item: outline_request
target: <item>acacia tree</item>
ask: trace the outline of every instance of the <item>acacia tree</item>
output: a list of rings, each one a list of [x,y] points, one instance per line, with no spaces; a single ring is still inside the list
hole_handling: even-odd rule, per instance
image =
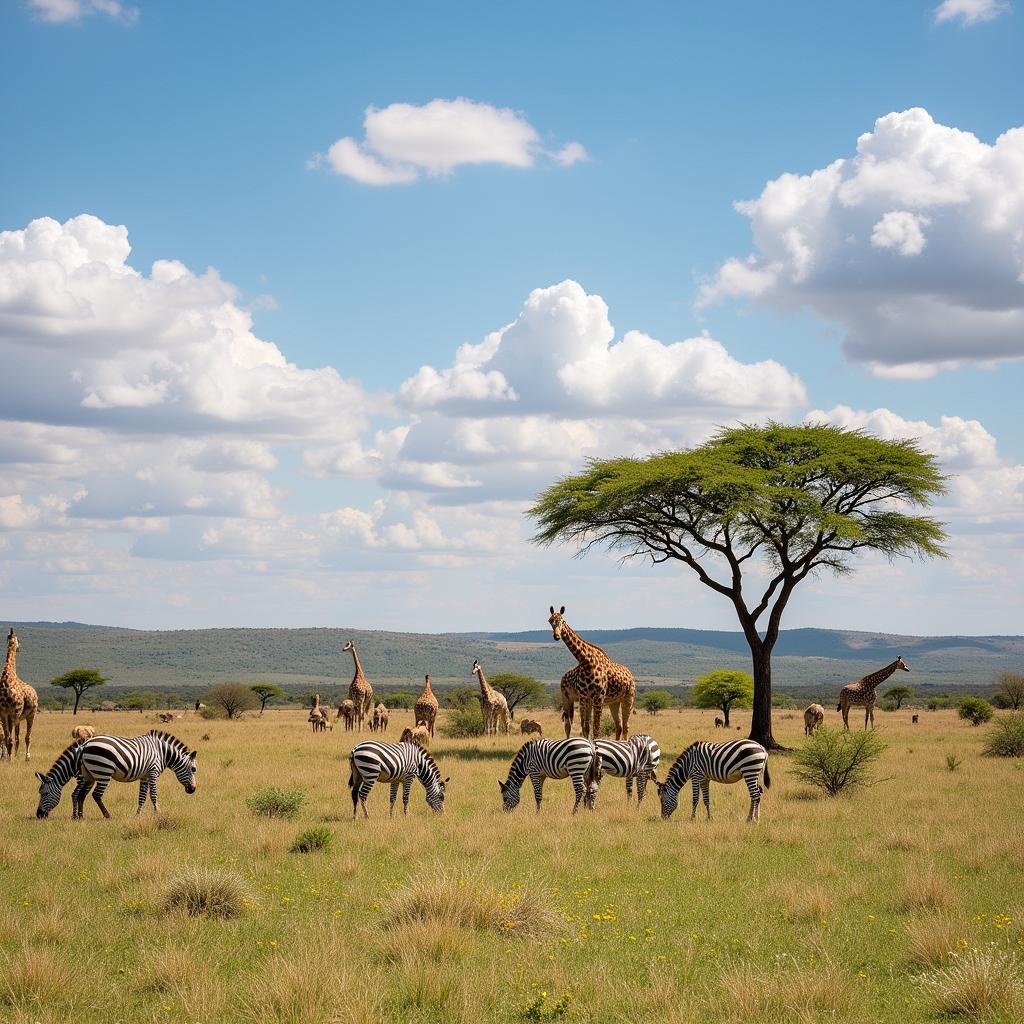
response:
[[[903,684],[897,684],[888,688],[883,694],[883,698],[889,701],[892,701],[895,706],[895,710],[899,710],[905,701],[911,699],[914,695],[915,691],[911,686]]]
[[[999,677],[998,687],[993,697],[993,704],[998,707],[1019,710],[1024,706],[1024,675],[1012,672],[1002,672]]]
[[[724,715],[724,725],[730,727],[730,711],[733,706],[742,707],[750,707],[753,697],[755,683],[748,673],[737,670],[718,669],[701,676],[695,682],[691,693],[696,707],[721,709]]]
[[[268,702],[272,699],[284,699],[286,695],[285,691],[278,685],[267,683],[250,684],[249,690],[254,694],[260,703],[260,715],[262,715]]]
[[[51,685],[72,690],[75,695],[73,712],[76,716],[83,693],[87,690],[105,684],[107,680],[97,670],[84,668],[75,668],[51,680]]]
[[[244,711],[254,708],[257,702],[255,696],[250,689],[241,683],[233,682],[225,682],[213,686],[206,695],[206,703],[221,710],[229,720],[241,717]]]
[[[642,458],[592,459],[582,473],[564,478],[541,493],[528,513],[539,525],[534,540],[542,544],[573,542],[584,553],[597,544],[623,551],[624,558],[643,557],[654,563],[677,561],[694,572],[701,584],[731,601],[751,652],[754,686],[751,738],[770,748],[777,747],[771,732],[771,658],[787,605],[797,585],[817,571],[849,572],[853,555],[874,551],[888,557],[944,557],[942,524],[927,516],[902,512],[900,508],[924,509],[946,488],[935,459],[912,440],[884,440],[862,432],[823,424],[786,425],[773,423],[723,429],[699,447]],[[766,565],[767,577],[747,572],[756,558]],[[743,590],[749,580],[753,594]]]
[[[514,720],[514,710],[524,700],[532,702],[542,701],[546,694],[546,689],[540,681],[530,676],[513,673],[501,673],[492,677],[489,682],[492,687],[502,693],[507,702],[511,719]]]

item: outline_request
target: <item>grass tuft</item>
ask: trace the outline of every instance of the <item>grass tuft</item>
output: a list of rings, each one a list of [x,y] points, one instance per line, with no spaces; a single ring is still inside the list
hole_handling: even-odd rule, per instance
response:
[[[422,922],[435,922],[443,925],[534,938],[552,934],[562,929],[562,920],[554,904],[553,895],[545,889],[528,885],[512,890],[500,890],[494,887],[478,872],[454,868],[438,864],[417,876],[397,892],[385,907],[385,920],[391,925],[404,925]]]
[[[164,909],[170,913],[184,913],[190,916],[201,916],[225,919],[236,917],[243,913],[251,901],[248,885],[239,876],[214,869],[197,868],[184,872],[169,883],[164,898]]]
[[[297,817],[305,800],[305,795],[302,790],[294,789],[285,789],[277,787],[266,787],[259,790],[246,800],[246,805],[254,815],[291,820]]]
[[[330,847],[334,839],[334,833],[329,829],[323,826],[316,826],[300,833],[292,843],[290,851],[294,853],[308,853],[326,850]]]
[[[756,968],[745,965],[725,972],[720,980],[724,995],[725,1020],[739,1022],[753,1021],[779,1023],[847,1019],[855,994],[850,980],[834,965],[827,963],[822,965],[781,970]]]
[[[901,909],[905,912],[916,912],[942,910],[949,908],[954,902],[952,889],[946,879],[929,869],[910,871],[904,881]]]
[[[992,948],[971,950],[961,954],[955,954],[948,965],[934,970],[922,978],[922,985],[930,997],[936,1012],[950,1016],[965,1016],[983,1020],[1020,1020],[1019,1014],[1024,1010],[1024,976],[1018,963],[1009,955]]]

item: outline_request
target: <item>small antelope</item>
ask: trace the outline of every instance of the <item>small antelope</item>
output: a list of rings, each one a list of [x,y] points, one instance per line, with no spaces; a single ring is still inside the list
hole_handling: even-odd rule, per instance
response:
[[[722,718],[716,717],[714,721],[715,728],[724,728],[725,726],[724,720]]]
[[[529,719],[524,719],[521,721],[520,730],[521,734],[526,734],[535,733],[541,737],[543,734],[542,726],[538,721]]]

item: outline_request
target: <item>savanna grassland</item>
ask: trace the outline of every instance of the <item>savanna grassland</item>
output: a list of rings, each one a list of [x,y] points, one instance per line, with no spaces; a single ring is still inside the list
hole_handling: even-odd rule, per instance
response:
[[[355,736],[340,729],[313,736],[301,711],[270,712],[235,723],[186,717],[170,729],[199,750],[199,789],[188,797],[169,772],[160,779],[162,813],[135,819],[136,786],[113,784],[106,799],[114,820],[104,821],[90,798],[83,823],[70,820],[70,787],[49,820],[36,821],[36,769],[45,770],[65,745],[73,719],[49,712],[36,719],[33,762],[0,765],[0,1020],[9,1022],[345,1022],[612,1021],[913,1022],[943,1019],[944,968],[981,957],[956,985],[1003,988],[983,1019],[1017,1021],[1024,948],[1024,775],[1021,762],[981,757],[983,733],[949,712],[876,714],[886,746],[875,787],[848,798],[818,798],[793,779],[788,758],[774,755],[760,826],[746,826],[747,795],[743,786],[712,786],[715,821],[688,821],[688,801],[668,824],[659,820],[653,788],[640,811],[626,803],[621,780],[605,779],[596,813],[572,816],[569,782],[547,782],[543,813],[535,815],[528,783],[517,812],[503,815],[497,786],[520,739],[437,740],[432,751],[451,782],[444,815],[430,814],[417,782],[407,818],[388,819],[386,786],[370,794],[370,821],[352,820],[346,756]],[[166,908],[168,890],[195,868],[224,873],[235,917],[191,916]],[[634,731],[650,731],[663,746],[663,769],[692,738],[722,739],[711,712],[684,711],[635,716]],[[253,816],[245,801],[267,784],[303,790],[307,799],[294,821]],[[131,735],[156,724],[149,715],[110,713],[90,718],[105,731]],[[330,848],[312,853],[289,852],[298,832],[324,826],[334,835]],[[776,738],[793,747],[802,741],[802,718],[782,711],[776,715]],[[394,740],[412,715],[396,711],[387,737]],[[542,712],[545,735],[557,735],[555,714]]]

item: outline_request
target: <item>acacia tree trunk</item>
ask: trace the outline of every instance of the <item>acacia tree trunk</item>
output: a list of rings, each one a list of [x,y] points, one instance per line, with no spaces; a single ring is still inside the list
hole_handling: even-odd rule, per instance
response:
[[[727,703],[722,706],[722,708],[724,715],[724,724],[726,728],[730,728],[730,705]]]
[[[77,715],[77,713],[81,696],[81,692],[76,690],[75,693],[75,699],[73,711],[73,715]]]
[[[749,738],[759,743],[768,750],[782,748],[772,736],[771,651],[762,644],[757,648],[752,647],[752,654],[754,685],[753,708],[750,734]]]

